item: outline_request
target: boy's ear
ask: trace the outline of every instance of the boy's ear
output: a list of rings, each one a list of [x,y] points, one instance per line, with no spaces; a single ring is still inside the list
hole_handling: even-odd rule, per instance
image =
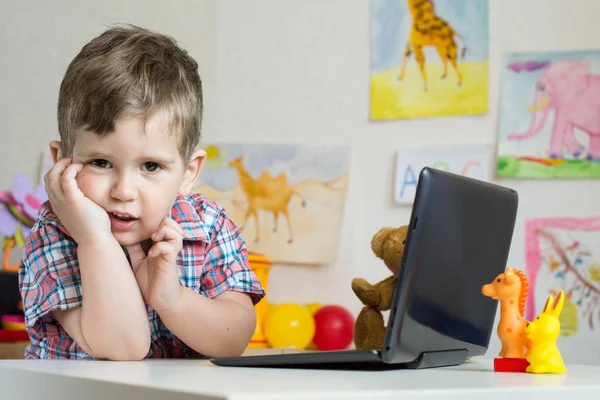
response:
[[[60,141],[51,141],[49,145],[52,158],[55,164],[58,160],[59,160],[63,158],[63,156],[60,147]]]
[[[203,150],[198,150],[193,153],[187,166],[184,174],[183,181],[180,188],[179,193],[180,195],[184,196],[188,195],[191,191],[199,176],[204,162],[206,158],[206,152]]]

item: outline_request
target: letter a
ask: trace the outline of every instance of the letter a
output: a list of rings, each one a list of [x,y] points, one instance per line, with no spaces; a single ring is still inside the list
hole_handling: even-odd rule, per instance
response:
[[[409,164],[406,169],[405,171],[404,178],[401,189],[400,193],[400,197],[404,197],[404,191],[407,184],[410,184],[415,186],[416,188],[417,182],[417,181],[413,170],[411,165]],[[410,172],[410,177],[408,176],[409,174]]]

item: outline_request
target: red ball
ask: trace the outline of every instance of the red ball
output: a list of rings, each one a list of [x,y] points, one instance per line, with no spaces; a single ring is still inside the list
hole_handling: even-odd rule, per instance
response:
[[[313,342],[318,350],[346,350],[353,341],[354,329],[354,317],[350,312],[341,306],[331,305],[321,307],[313,316],[315,321],[315,332]]]

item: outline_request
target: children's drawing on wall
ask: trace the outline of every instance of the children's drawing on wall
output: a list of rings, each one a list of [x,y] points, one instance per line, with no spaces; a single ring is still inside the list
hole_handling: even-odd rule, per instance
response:
[[[419,175],[423,167],[430,167],[481,180],[488,181],[490,177],[490,146],[483,144],[466,144],[468,145],[445,146],[428,146],[416,148],[407,148],[397,151],[394,196],[394,202],[399,205],[412,205],[415,197]]]
[[[223,205],[231,218],[241,229],[250,251],[261,253],[271,258],[275,262],[302,264],[324,264],[334,262],[337,255],[348,181],[350,148],[343,146],[313,146],[289,144],[212,143],[206,147],[207,157],[203,171],[194,190]]]
[[[474,115],[487,113],[488,107],[489,0],[381,0],[371,0],[371,120],[379,120],[458,115]]]
[[[535,219],[526,221],[526,244],[527,264],[526,269],[531,287],[527,305],[526,318],[530,320],[543,306],[549,293],[555,296],[560,290],[564,291],[566,298],[560,318],[561,324],[561,334],[559,345],[567,362],[596,362],[600,351],[600,251],[600,216],[592,218],[551,218]]]
[[[498,137],[498,159],[497,168],[499,176],[522,178],[600,178],[600,50],[524,53],[505,54],[502,66],[502,80]]]

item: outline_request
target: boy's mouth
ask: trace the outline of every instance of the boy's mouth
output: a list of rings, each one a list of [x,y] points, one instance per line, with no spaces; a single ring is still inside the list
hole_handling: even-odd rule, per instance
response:
[[[123,214],[112,212],[110,212],[110,214],[120,220],[125,221],[129,221],[138,219],[128,214]]]
[[[108,212],[111,222],[111,226],[114,230],[119,231],[129,231],[135,224],[139,219],[129,214],[114,212]]]

